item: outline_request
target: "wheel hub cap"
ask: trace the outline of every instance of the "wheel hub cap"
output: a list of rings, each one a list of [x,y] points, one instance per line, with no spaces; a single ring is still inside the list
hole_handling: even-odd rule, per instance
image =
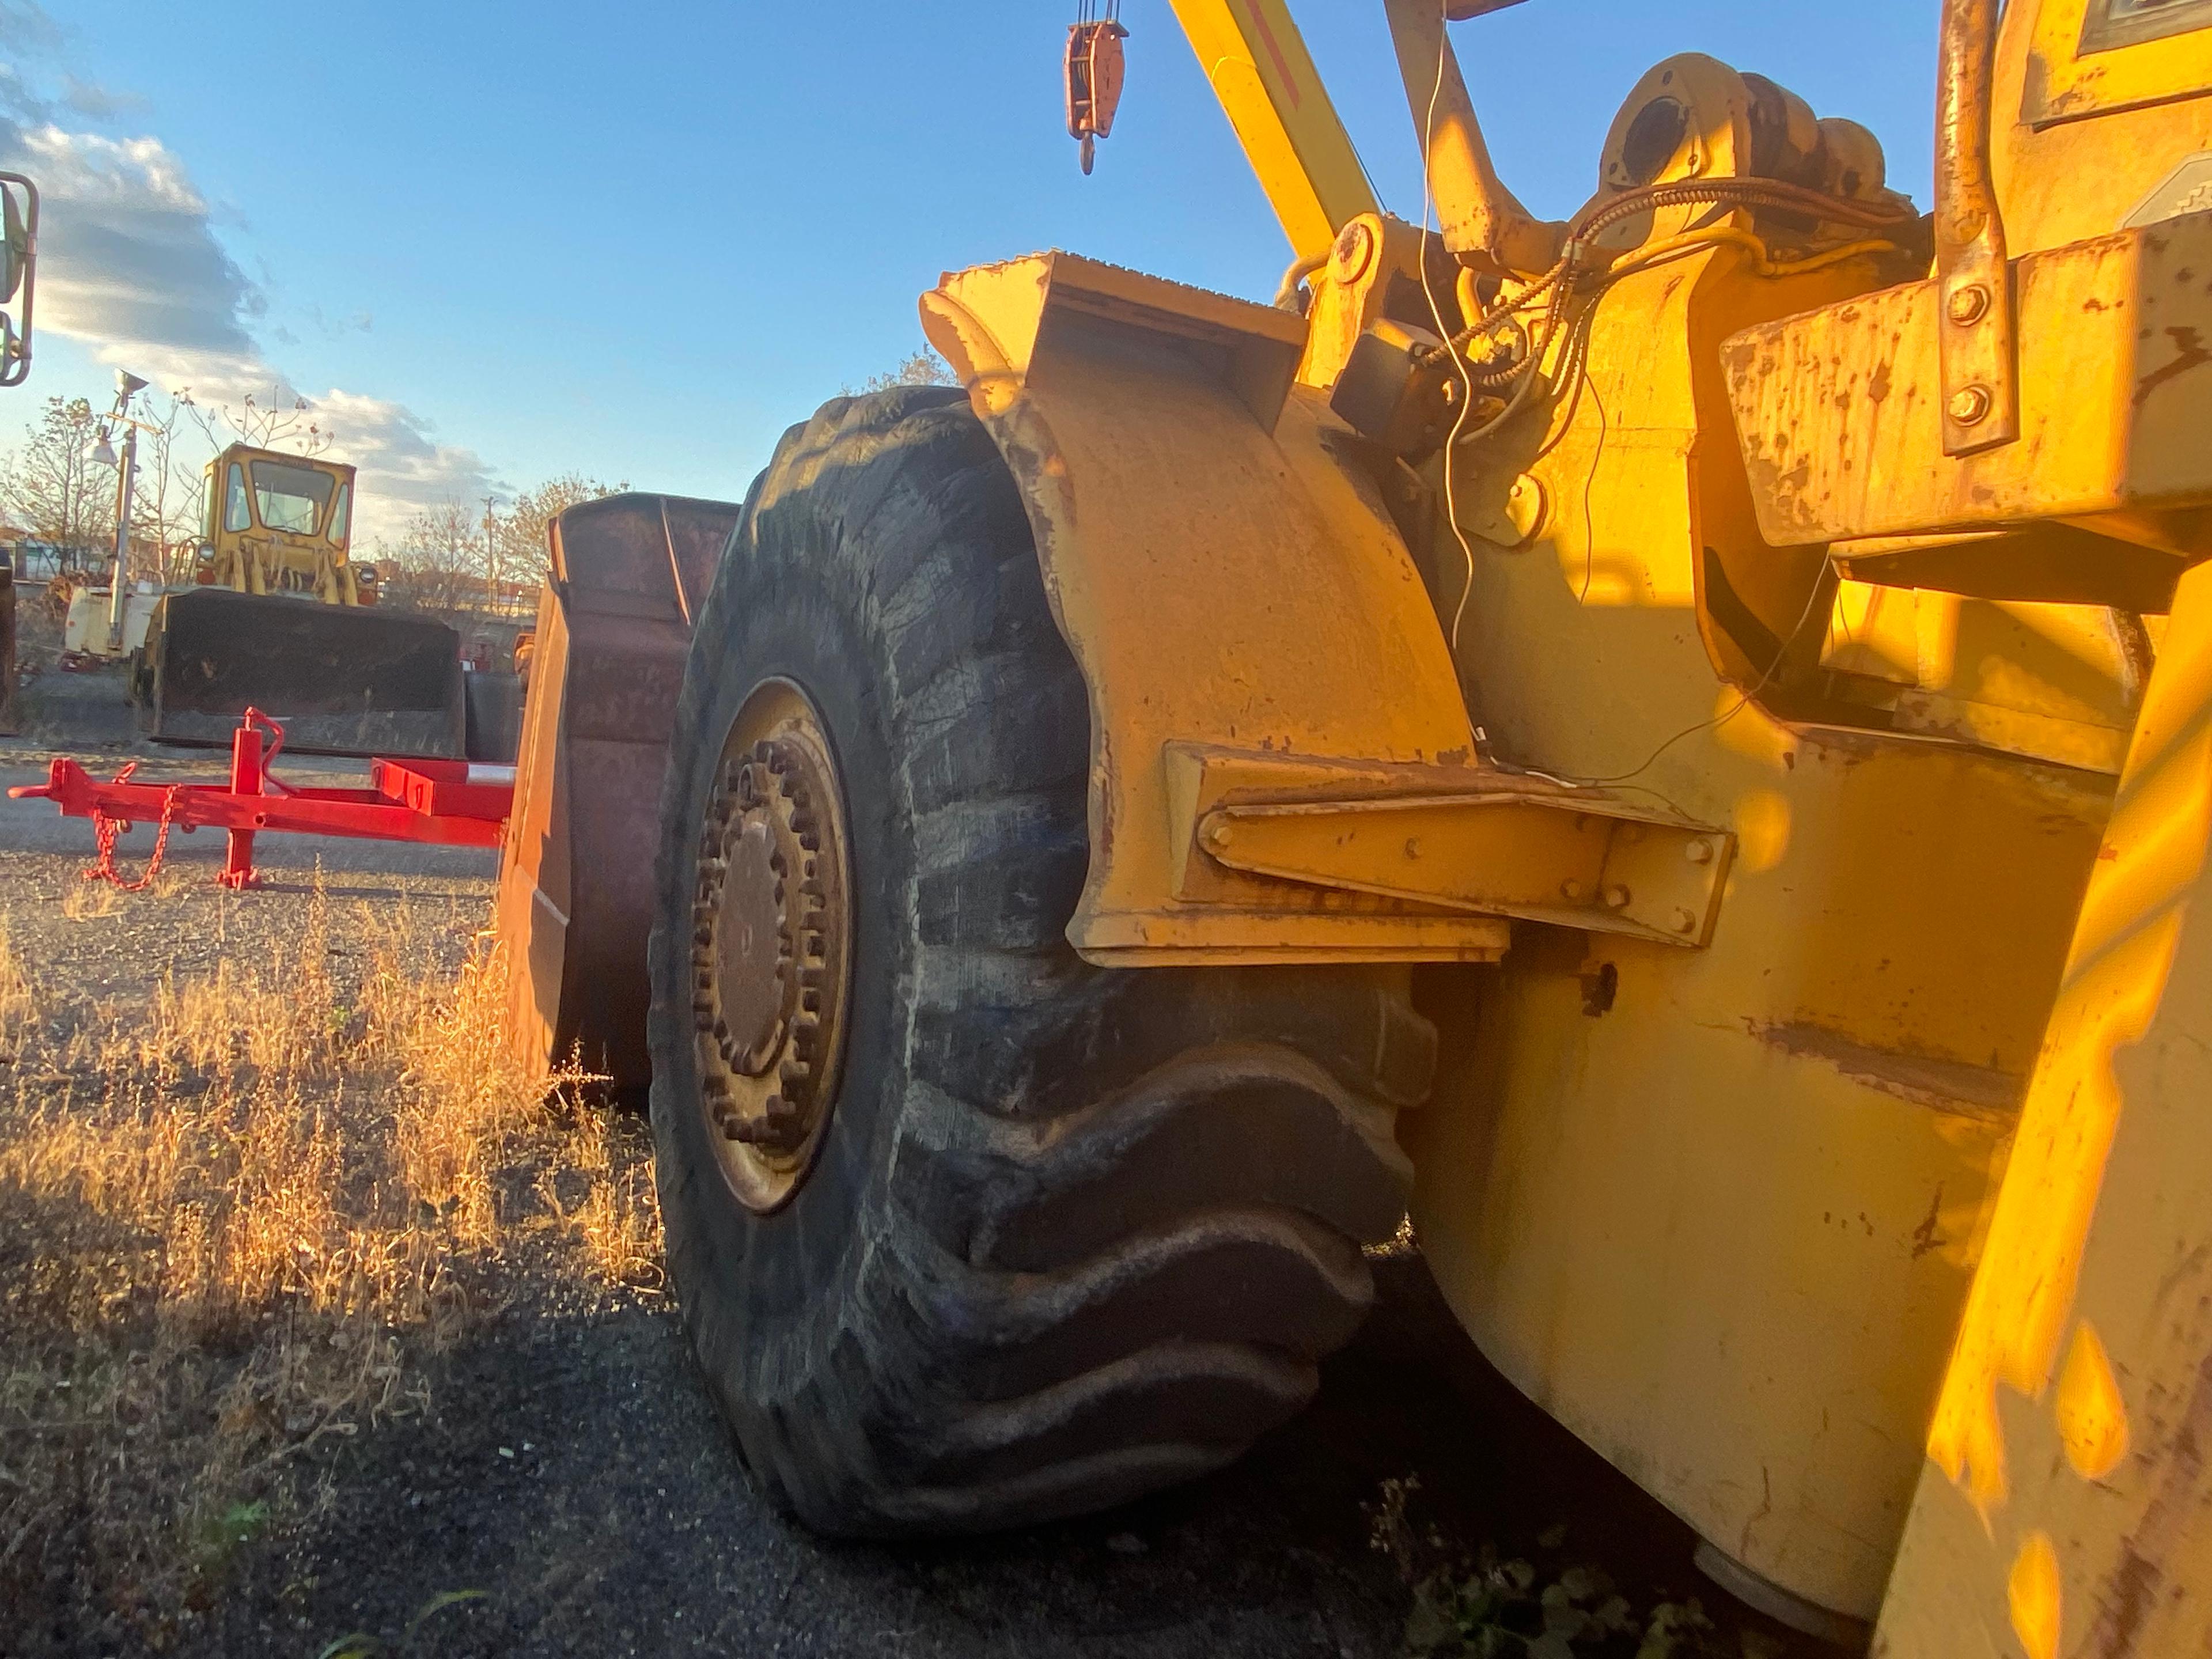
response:
[[[693,916],[695,1045],[702,1083],[701,1105],[726,1176],[739,1199],[755,1210],[770,1211],[788,1200],[812,1166],[834,1101],[850,950],[849,887],[842,792],[821,720],[800,689],[784,680],[768,680],[749,696],[729,732],[702,827]]]

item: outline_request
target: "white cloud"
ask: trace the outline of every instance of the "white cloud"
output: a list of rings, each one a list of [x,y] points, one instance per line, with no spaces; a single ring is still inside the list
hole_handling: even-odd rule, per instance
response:
[[[203,407],[254,396],[263,407],[306,396],[312,419],[334,436],[330,455],[361,469],[356,532],[364,544],[397,533],[410,514],[442,501],[502,493],[485,461],[471,449],[437,441],[424,417],[400,403],[342,388],[303,394],[265,356],[256,334],[268,309],[265,294],[215,236],[212,211],[181,160],[155,137],[115,138],[59,125],[55,106],[35,97],[12,71],[0,65],[0,168],[26,173],[40,185],[42,198],[35,326],[85,342],[101,362],[128,368],[173,392],[190,392]],[[0,46],[53,27],[36,8],[0,2]],[[126,107],[112,95],[72,81],[68,102],[82,113]]]
[[[165,352],[248,359],[257,353],[246,321],[265,309],[263,295],[213,236],[208,207],[175,156],[154,137],[118,140],[45,125],[26,128],[0,118],[0,159],[39,183],[42,196],[39,323],[88,341],[158,348]]]
[[[488,494],[503,494],[483,459],[470,448],[438,442],[422,417],[403,404],[334,389],[309,401],[319,419],[337,435],[332,454],[356,466],[365,514],[383,503],[386,522],[368,524],[368,533],[392,533],[409,514],[456,498],[475,501]]]

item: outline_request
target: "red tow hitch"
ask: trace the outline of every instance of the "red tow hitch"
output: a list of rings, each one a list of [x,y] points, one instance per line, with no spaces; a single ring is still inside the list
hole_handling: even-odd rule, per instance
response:
[[[228,832],[228,857],[217,880],[227,888],[245,888],[255,880],[252,851],[256,833],[263,830],[490,848],[499,846],[513,799],[515,769],[441,759],[373,759],[370,788],[297,788],[276,777],[270,769],[283,744],[283,726],[257,709],[248,708],[233,736],[229,784],[146,784],[130,781],[137,763],[127,763],[110,782],[95,780],[75,760],[56,757],[46,784],[11,787],[11,797],[51,799],[64,815],[92,818],[100,856],[83,874],[132,891],[148,886],[161,866],[170,829],[218,828]],[[124,879],[112,857],[117,836],[138,822],[158,823],[157,838],[147,871],[134,881]]]

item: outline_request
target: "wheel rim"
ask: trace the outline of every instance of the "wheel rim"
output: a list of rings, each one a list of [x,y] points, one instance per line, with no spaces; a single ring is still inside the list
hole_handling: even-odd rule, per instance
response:
[[[849,858],[843,795],[827,732],[811,702],[796,684],[780,678],[765,680],[745,698],[726,739],[702,827],[693,915],[694,1022],[702,1112],[718,1162],[734,1194],[750,1208],[766,1213],[790,1200],[813,1166],[835,1103],[852,948]]]

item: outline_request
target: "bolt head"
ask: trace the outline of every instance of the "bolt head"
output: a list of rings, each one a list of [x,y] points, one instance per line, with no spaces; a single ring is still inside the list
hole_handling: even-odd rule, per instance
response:
[[[1674,914],[1674,930],[1685,935],[1696,932],[1698,920],[1694,913],[1686,908],[1677,908]]]
[[[1701,866],[1711,862],[1714,854],[1712,844],[1707,840],[1700,838],[1691,840],[1685,848],[1685,855],[1690,863]]]
[[[1960,425],[1973,425],[1986,417],[1991,406],[1990,395],[1986,388],[1978,385],[1962,388],[1949,398],[1947,408],[1950,419]]]
[[[1604,901],[1607,907],[1615,909],[1625,908],[1630,902],[1632,896],[1629,888],[1625,885],[1616,884],[1607,887],[1603,894]]]
[[[1978,321],[1989,310],[1990,296],[1987,288],[1978,283],[1970,283],[1952,293],[1948,301],[1947,313],[1952,323],[1962,326],[1970,325]]]
[[[1583,886],[1577,879],[1569,878],[1562,882],[1560,888],[1562,896],[1570,901],[1579,901],[1583,894]]]

